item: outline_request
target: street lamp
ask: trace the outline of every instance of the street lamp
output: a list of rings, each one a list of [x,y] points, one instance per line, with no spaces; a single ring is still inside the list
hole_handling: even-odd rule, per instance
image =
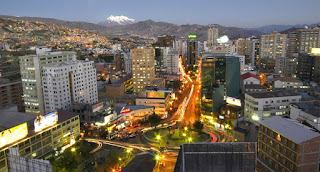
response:
[[[72,149],[71,147],[71,151],[74,152],[77,150],[73,147]]]
[[[189,143],[193,140],[192,139],[190,136],[188,139]]]
[[[186,131],[189,129],[185,126],[184,129]]]

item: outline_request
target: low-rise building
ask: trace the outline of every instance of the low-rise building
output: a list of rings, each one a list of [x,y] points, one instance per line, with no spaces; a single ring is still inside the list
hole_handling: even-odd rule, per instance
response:
[[[9,148],[17,148],[19,155],[26,158],[44,159],[48,159],[58,152],[61,152],[75,143],[76,138],[80,136],[80,123],[79,116],[74,113],[61,110],[56,111],[43,116],[36,116],[14,111],[10,109],[2,109],[0,112],[1,119],[0,124],[1,128],[0,147],[0,171],[8,171],[7,157],[6,155]]]
[[[172,103],[171,99],[172,89],[162,88],[147,87],[146,90],[139,92],[138,98],[136,98],[136,105],[152,106],[155,107],[155,114],[159,115],[163,118],[166,118],[167,112],[167,110]]]
[[[150,115],[154,114],[155,110],[155,107],[151,106],[135,105],[128,105],[124,107],[123,107],[118,116],[117,119],[118,126],[123,127],[124,127],[126,123],[130,123],[133,125],[138,123],[141,121],[146,121]]]
[[[303,82],[298,80],[294,78],[286,77],[280,77],[275,79],[273,84],[273,88],[301,88],[303,86]]]
[[[238,120],[235,122],[235,126],[233,129],[233,134],[232,141],[235,142],[257,142],[258,138],[257,137],[258,134],[256,133],[258,132],[256,128],[255,124],[252,123],[248,121],[242,120]]]
[[[254,84],[258,85],[259,84],[261,83],[260,78],[256,75],[252,74],[254,73],[248,72],[244,74],[243,74],[239,77],[241,78],[240,82],[241,90],[244,90],[245,85]]]
[[[320,134],[314,131],[310,128],[294,120],[285,118],[278,116],[274,116],[262,121],[259,126],[258,149],[258,161],[257,170],[262,172],[269,171],[297,172],[318,172],[319,170],[320,147],[319,146],[320,138]]]
[[[285,91],[275,91],[273,92],[263,92],[247,93],[245,94],[245,98],[244,115],[250,120],[256,123],[256,124],[261,121],[269,117],[277,115],[277,116],[281,115],[282,116],[289,116],[289,112],[290,110],[289,108],[291,103],[296,103],[300,102],[301,97],[302,96],[298,94],[293,92]]]
[[[152,82],[150,86],[156,87],[159,88],[164,88],[165,86],[165,79],[159,78],[155,78]]]
[[[297,120],[303,123],[305,123],[313,127],[318,130],[320,130],[320,102],[318,101],[313,101],[311,102],[305,102],[295,103],[291,105],[290,110],[290,118],[293,119]]]

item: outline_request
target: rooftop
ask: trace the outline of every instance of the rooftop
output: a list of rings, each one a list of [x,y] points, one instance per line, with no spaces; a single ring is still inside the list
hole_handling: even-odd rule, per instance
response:
[[[315,101],[313,102],[305,102],[295,103],[292,105],[296,106],[304,112],[305,112],[314,116],[319,117],[320,117],[320,102]]]
[[[279,81],[277,80],[284,82],[302,82],[294,78],[290,77],[280,77],[278,78],[277,78],[273,81]]]
[[[295,96],[300,96],[300,97],[302,96],[294,92],[284,91],[268,91],[266,92],[261,92],[247,93],[247,95],[249,95],[255,98],[269,98],[280,97]]]
[[[159,78],[157,78],[153,80],[152,83],[153,84],[159,84],[165,81],[163,80],[165,79]]]
[[[19,112],[17,110],[17,106],[13,105],[10,105],[5,108],[2,107],[1,111],[0,109],[0,119],[1,117],[0,124],[0,130],[5,130],[21,124],[25,122],[32,121],[38,116],[30,114]]]
[[[316,132],[311,130],[312,129],[308,127],[301,124],[296,121],[285,118],[278,116],[274,116],[261,121],[261,124],[271,129],[289,139],[298,144],[307,141],[316,137],[320,137],[320,134]]]
[[[242,80],[244,80],[252,77],[257,79],[260,80],[260,78],[259,77],[255,75],[250,72],[246,72],[248,73],[243,74],[240,76]]]
[[[142,109],[146,109],[154,107],[155,106],[151,106],[137,105],[129,105],[125,106],[125,109],[136,110]]]
[[[245,89],[266,89],[264,90],[268,89],[264,86],[259,84],[247,84],[249,85],[245,85]]]

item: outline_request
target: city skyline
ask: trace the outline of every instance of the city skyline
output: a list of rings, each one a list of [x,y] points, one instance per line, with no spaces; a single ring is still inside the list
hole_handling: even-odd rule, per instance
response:
[[[250,3],[249,0],[239,2],[235,1],[232,3],[226,2],[203,0],[199,3],[207,5],[200,5],[197,8],[194,3],[190,1],[185,2],[178,1],[173,3],[169,1],[165,8],[157,8],[154,4],[143,1],[139,3],[131,1],[107,2],[99,0],[81,0],[80,2],[72,1],[63,2],[59,0],[52,4],[45,6],[38,0],[26,3],[20,0],[7,1],[0,6],[1,15],[25,16],[32,17],[38,17],[53,18],[70,21],[81,21],[93,23],[97,23],[105,20],[111,15],[124,15],[137,21],[142,21],[150,19],[156,21],[160,21],[178,24],[202,24],[200,25],[217,24],[226,26],[245,27],[259,27],[267,25],[281,25],[310,24],[316,23],[320,21],[320,17],[317,12],[316,8],[320,5],[320,1],[315,2],[314,0],[301,1],[297,0],[291,1],[286,0],[279,2],[274,0],[256,3]],[[298,11],[301,15],[296,15]],[[207,15],[211,13],[213,15]]]

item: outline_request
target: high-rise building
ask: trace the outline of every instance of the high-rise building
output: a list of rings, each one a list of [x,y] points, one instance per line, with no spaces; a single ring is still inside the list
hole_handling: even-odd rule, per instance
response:
[[[249,38],[244,39],[242,38],[237,39],[239,40],[234,40],[233,42],[235,46],[235,50],[237,54],[242,55],[248,56],[250,55],[251,39]]]
[[[297,53],[301,53],[303,52],[307,53],[311,53],[312,48],[316,48],[320,47],[320,25],[317,26],[319,27],[304,29],[299,29],[297,32]]]
[[[257,39],[253,39],[250,41],[252,41],[250,49],[250,61],[251,65],[253,65],[257,66],[258,63],[259,65],[260,50],[260,46],[259,39],[255,38]]]
[[[211,48],[209,47],[212,47],[216,42],[217,44],[218,35],[219,37],[218,28],[209,28],[207,31],[207,47]]]
[[[43,75],[42,80],[45,111],[47,113],[60,109],[70,110],[72,103],[88,104],[91,105],[98,102],[97,82],[96,75],[96,71],[94,66],[94,62],[86,59],[85,61],[80,61],[80,60],[68,62],[52,66],[43,67]]]
[[[50,66],[64,62],[71,61],[76,58],[76,52],[52,52],[50,48],[46,48],[36,48],[36,55],[31,55],[23,56],[19,57],[20,61],[20,68],[22,83],[25,108],[26,113],[35,114],[39,114],[44,115],[44,111],[42,83],[42,67],[46,66]]]
[[[138,92],[143,90],[143,88],[149,85],[151,85],[152,82],[155,78],[155,53],[154,48],[148,47],[139,47],[137,48],[132,50],[132,66],[133,80],[133,84],[134,92]]]
[[[319,148],[320,134],[312,129],[296,121],[278,116],[275,116],[262,121],[259,127],[258,148],[258,157],[257,170],[262,172],[269,171],[297,172],[317,172],[319,169],[319,160],[320,150]]]
[[[175,36],[169,35],[164,35],[162,36],[158,36],[158,41],[157,39],[156,45],[158,45],[160,47],[168,47],[172,48],[173,46],[174,41],[175,43]]]
[[[298,78],[303,81],[314,81],[320,83],[320,53],[314,53],[308,54],[304,53],[300,53],[298,56],[297,73],[297,78]]]
[[[206,112],[219,112],[222,105],[226,103],[226,96],[238,98],[240,95],[240,65],[239,58],[231,56],[219,55],[208,54],[203,56],[201,73],[202,85],[201,91],[202,97],[201,103],[202,109]]]
[[[286,56],[287,38],[287,34],[281,34],[276,31],[273,31],[271,34],[267,35],[261,35],[260,42],[260,58],[270,58],[275,59],[279,57],[284,57]]]
[[[16,104],[18,109],[20,112],[24,111],[23,102],[22,100],[21,81],[11,81],[7,79],[1,78],[0,79],[0,107],[3,106],[5,106],[11,104]]]
[[[167,71],[167,73],[172,74],[177,74],[179,71],[179,55],[178,51],[174,50],[175,49],[170,49],[164,56],[164,66],[166,67]]]
[[[185,61],[186,68],[187,70],[191,70],[193,69],[193,65],[197,64],[196,63],[196,61],[198,57],[198,46],[197,35],[188,35],[187,48],[187,54],[186,63]]]
[[[296,73],[297,59],[294,57],[280,57],[275,60],[275,72],[276,74],[280,74],[286,77],[296,77]]]

